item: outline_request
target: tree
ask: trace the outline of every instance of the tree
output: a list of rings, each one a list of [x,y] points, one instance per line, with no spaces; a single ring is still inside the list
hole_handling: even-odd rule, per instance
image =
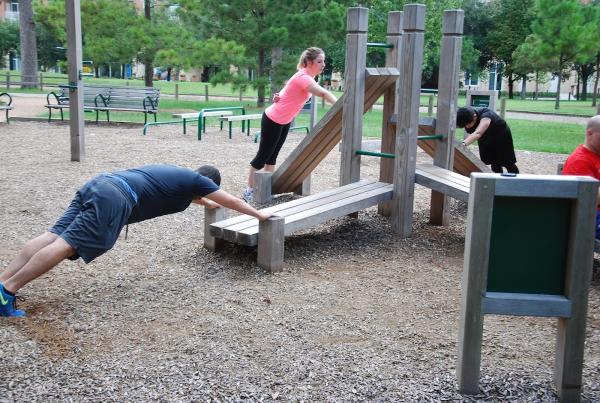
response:
[[[592,35],[589,31],[596,28],[591,24],[585,24],[584,16],[581,3],[577,0],[564,0],[560,1],[550,0],[536,0],[535,12],[536,16],[532,26],[532,34],[536,37],[534,41],[538,46],[531,50],[539,57],[555,60],[552,71],[557,79],[557,90],[555,104],[555,109],[559,109],[560,103],[560,86],[565,72],[576,59],[577,57],[591,52],[590,45],[588,38]]]
[[[462,7],[465,13],[464,32],[462,67],[471,74],[478,75],[489,66],[493,59],[492,52],[488,42],[487,33],[493,23],[493,19],[492,8],[487,6],[487,4],[479,0],[464,0]],[[478,61],[473,60],[476,56]],[[470,44],[468,47],[464,45]]]
[[[294,54],[296,59],[303,48],[317,44],[324,48],[345,35],[344,30],[346,10],[339,2],[322,0],[290,0],[286,1],[274,0],[266,0],[250,2],[243,0],[207,0],[200,2],[193,0],[183,0],[179,3],[183,22],[184,20],[189,28],[202,24],[198,31],[198,39],[205,39],[210,36],[228,41],[235,41],[246,49],[246,58],[253,61],[247,67],[256,71],[256,78],[251,82],[258,90],[258,106],[264,106],[266,91],[272,69],[278,78],[284,75],[279,69],[282,64],[276,64],[275,68],[271,68],[270,57],[274,48],[284,48],[284,54]],[[242,73],[244,69],[239,69],[237,74],[222,73],[218,78],[234,81],[240,84],[248,80]]]
[[[494,4],[493,23],[492,28],[487,35],[487,40],[493,57],[504,64],[503,74],[508,80],[508,95],[511,100],[513,97],[513,92],[514,82],[519,78],[523,78],[519,74],[515,74],[513,63],[513,54],[517,47],[524,42],[526,38],[531,32],[530,26],[533,15],[534,0],[496,0]]]
[[[35,88],[38,84],[38,78],[37,74],[38,68],[37,48],[36,39],[36,26],[33,12],[33,8],[31,0],[19,0],[19,14],[20,36],[21,73],[21,88]]]
[[[539,84],[545,82],[545,77],[548,71],[552,69],[556,64],[555,60],[540,56],[536,49],[540,46],[536,41],[539,39],[534,35],[529,35],[526,39],[524,43],[519,46],[513,53],[513,69],[516,74],[527,79],[527,75],[530,73],[534,73],[535,88],[534,95],[534,99],[537,99]]]
[[[19,45],[19,26],[16,22],[8,21],[0,21],[0,67],[4,67],[3,65],[5,57],[8,53],[17,49]]]

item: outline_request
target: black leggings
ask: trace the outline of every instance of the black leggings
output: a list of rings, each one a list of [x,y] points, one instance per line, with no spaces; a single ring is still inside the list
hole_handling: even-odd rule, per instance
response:
[[[519,170],[515,163],[511,163],[506,165],[505,164],[508,173],[512,173],[519,174]],[[491,164],[491,168],[493,172],[498,173],[503,173],[503,165],[495,164]]]
[[[291,123],[283,125],[277,123],[268,118],[264,112],[261,121],[261,135],[259,147],[257,154],[251,162],[251,166],[258,170],[262,169],[266,165],[275,165],[277,157],[286,139]]]

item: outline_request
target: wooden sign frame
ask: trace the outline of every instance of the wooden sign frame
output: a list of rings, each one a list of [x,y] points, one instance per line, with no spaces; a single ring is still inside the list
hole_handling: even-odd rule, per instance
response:
[[[545,175],[518,175],[514,178],[497,174],[473,173],[471,179],[463,277],[460,325],[459,334],[457,375],[460,393],[479,394],[479,382],[484,315],[489,314],[557,317],[558,321],[554,378],[561,401],[579,401],[581,392],[581,382],[588,293],[592,270],[598,181],[588,177]],[[496,227],[503,226],[514,230],[514,238],[509,241],[530,248],[530,253],[536,253],[536,244],[528,239],[520,239],[530,224],[530,217],[517,215],[512,219],[494,220],[494,210],[501,209],[507,200],[519,204],[527,204],[533,198],[543,213],[545,205],[568,206],[565,228],[561,229],[559,225],[539,232],[538,237],[551,237],[554,230],[558,235],[552,247],[564,248],[564,259],[556,263],[564,266],[557,273],[564,278],[561,287],[550,286],[551,293],[545,293],[546,288],[532,289],[527,292],[512,292],[509,288],[501,291],[488,291],[488,270],[494,263],[494,249],[501,254],[509,252],[510,243],[493,236]],[[522,279],[513,278],[514,288],[518,290]],[[514,264],[519,264],[518,253],[514,259]],[[552,220],[553,214],[547,214],[547,220]],[[561,231],[566,231],[567,235],[561,238]],[[517,271],[509,276],[518,277]],[[529,270],[529,264],[521,270]]]

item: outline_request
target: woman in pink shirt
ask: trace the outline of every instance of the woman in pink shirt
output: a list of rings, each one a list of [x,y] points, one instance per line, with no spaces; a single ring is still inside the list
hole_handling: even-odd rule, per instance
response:
[[[261,122],[261,137],[258,151],[251,163],[247,187],[242,196],[248,202],[253,201],[254,183],[254,172],[263,169],[273,173],[279,152],[286,139],[291,123],[311,95],[322,97],[333,105],[338,100],[333,94],[322,87],[313,78],[321,73],[325,66],[325,54],[321,48],[312,47],[307,49],[302,53],[297,67],[298,71],[289,79],[284,87],[276,97],[275,102],[264,111]]]

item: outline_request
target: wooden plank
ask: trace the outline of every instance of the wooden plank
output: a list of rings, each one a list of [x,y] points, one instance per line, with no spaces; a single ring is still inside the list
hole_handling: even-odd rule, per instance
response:
[[[401,60],[403,13],[399,11],[393,11],[388,13],[387,38],[387,43],[391,44],[393,47],[386,52],[386,67],[392,67],[400,70]],[[395,100],[398,82],[395,79],[394,86],[388,86],[384,93],[382,128],[382,138],[380,151],[384,153],[395,153],[395,128],[391,127],[388,123],[392,117],[395,109]],[[393,184],[394,161],[383,157],[380,162],[380,166],[379,181]],[[378,213],[384,216],[390,216],[392,211],[392,207],[391,203],[383,203],[378,206]]]
[[[434,153],[434,165],[447,169],[452,169],[454,157],[454,142],[456,126],[456,113],[458,96],[464,14],[463,10],[444,10],[442,33],[443,32],[440,55],[440,59],[437,114],[436,127],[437,133],[446,136],[437,142]],[[443,194],[439,194],[433,191],[431,196],[430,213],[430,222],[435,225],[449,225],[449,201]]]
[[[350,189],[346,189],[342,192],[336,192],[325,197],[317,198],[309,202],[298,205],[290,206],[285,203],[281,203],[282,208],[275,212],[278,215],[288,217],[294,214],[321,206],[333,203],[380,188],[387,185],[379,182],[371,182],[363,186],[357,187]],[[233,242],[239,242],[238,238],[238,234],[248,228],[255,228],[257,223],[256,219],[253,218],[239,223],[223,227],[222,232],[224,239]]]
[[[262,118],[262,114],[248,114],[246,115],[241,115],[225,116],[221,117],[221,120],[229,122],[234,121],[256,120],[257,120]],[[209,112],[206,112],[202,114],[205,116],[210,116],[205,114]]]
[[[343,199],[336,203],[330,203],[304,211],[298,212],[297,214],[285,217],[286,221],[285,226],[285,236],[299,230],[317,225],[331,219],[344,216],[361,210],[392,198],[393,194],[393,186],[387,183],[385,186],[363,193]],[[247,245],[256,245],[258,238],[258,232],[256,227],[252,227],[238,232],[237,242]]]
[[[557,317],[570,318],[572,311],[572,303],[565,296],[537,294],[503,293],[497,292],[486,292],[482,302],[482,313],[487,314],[528,316],[549,317]]]
[[[346,52],[344,82],[344,91],[345,95],[342,116],[342,133],[340,179],[340,187],[360,180],[360,155],[356,155],[354,151],[358,149],[362,140],[365,86],[367,38],[367,24],[359,24],[360,21],[368,21],[368,9],[360,7],[349,8],[347,19]]]
[[[419,120],[420,91],[421,83],[424,42],[425,6],[418,4],[406,4],[404,8],[404,33],[402,39],[402,50],[404,55],[400,69],[402,74],[399,78],[396,111],[398,122],[396,126],[396,141],[394,165],[394,192],[395,196],[392,208],[392,231],[404,237],[410,236],[412,229],[412,220],[414,204],[414,186],[416,163],[417,139]]]
[[[415,176],[415,182],[421,185],[437,191],[459,200],[468,201],[469,193],[470,189],[468,185],[468,178],[464,177],[467,181],[465,181],[449,175],[443,176],[425,170],[421,170],[420,165],[416,167]],[[449,171],[445,171],[450,174],[454,172]]]
[[[491,178],[472,178],[472,189],[469,199],[469,207],[467,217],[467,228],[465,244],[463,276],[462,283],[458,346],[457,375],[458,384],[460,393],[475,394],[479,392],[479,380],[481,360],[481,350],[484,316],[482,312],[482,296],[486,289],[487,277],[487,271],[482,268],[488,268],[492,219],[492,213],[495,189],[495,181]]]
[[[311,195],[303,198],[280,204],[260,210],[263,211],[279,214],[280,211],[290,208],[308,203],[333,195],[356,189],[374,183],[371,181],[364,180],[339,188],[335,188],[316,194]],[[211,224],[211,234],[218,237],[223,237],[223,229],[227,227],[249,221],[256,220],[254,217],[247,215],[240,215]]]
[[[569,177],[561,175],[542,175],[521,174],[517,175],[518,181],[511,180],[515,178],[508,177],[504,177],[496,183],[496,196],[513,196],[544,197],[577,198],[579,194],[579,183],[575,181],[569,180]],[[579,179],[585,177],[575,177]],[[560,186],[555,185],[560,184]]]
[[[595,220],[598,189],[598,182],[587,178],[580,178],[578,195],[571,218],[571,227],[569,231],[569,241],[565,280],[565,297],[572,302],[572,314],[569,319],[559,318],[557,332],[557,341],[555,349],[555,359],[554,378],[560,401],[568,402],[573,401],[579,401],[582,389],[582,373],[585,343],[589,285],[591,280],[593,261],[593,251],[595,228]]]

